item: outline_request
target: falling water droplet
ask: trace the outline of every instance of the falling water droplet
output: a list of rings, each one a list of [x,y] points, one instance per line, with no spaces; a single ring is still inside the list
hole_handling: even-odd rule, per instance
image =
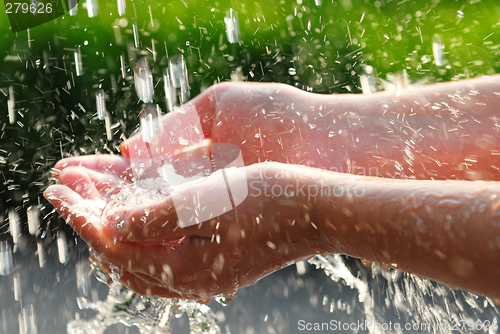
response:
[[[95,93],[96,99],[96,106],[98,119],[103,120],[105,120],[106,113],[105,94],[103,89],[97,89]]]
[[[190,96],[189,88],[188,79],[187,67],[183,55],[176,55],[169,58],[169,68],[170,78],[173,84],[176,89],[180,89],[180,102],[183,103],[187,102]]]
[[[458,10],[457,12],[457,16],[460,18],[463,18],[464,16],[464,12],[462,10]]]
[[[58,255],[60,263],[65,264],[68,260],[68,255],[67,242],[65,234],[63,232],[59,232],[57,238]]]
[[[19,215],[14,209],[10,209],[8,214],[9,218],[9,230],[12,237],[14,243],[17,243],[19,238],[21,234],[21,227],[19,219]]]
[[[175,106],[177,106],[177,101],[176,90],[174,85],[171,79],[171,77],[168,69],[164,69],[163,73],[164,87],[167,110],[167,112],[168,112],[172,111]]]
[[[139,40],[139,36],[138,32],[137,23],[133,23],[133,28],[134,44],[135,48],[139,48],[140,45]]]
[[[37,251],[38,255],[39,263],[40,268],[43,268],[45,263],[45,252],[43,244],[41,241],[37,241]]]
[[[122,16],[126,14],[126,5],[125,0],[117,0],[118,12],[119,16]]]
[[[444,46],[441,41],[441,38],[437,35],[435,35],[433,41],[433,45],[432,43],[433,49],[434,61],[437,67],[438,66],[443,66],[444,64]]]
[[[12,254],[12,250],[9,243],[7,241],[3,241],[1,242],[0,243],[0,275],[5,276],[9,275],[12,269],[13,265]]]
[[[231,8],[227,14],[224,19],[225,23],[226,33],[228,41],[233,44],[239,42],[240,38],[240,33],[238,17],[237,12],[235,11]]]
[[[83,73],[82,61],[81,56],[81,49],[79,45],[74,52],[75,67],[76,73],[77,76],[81,76]]]
[[[149,103],[141,109],[140,117],[141,131],[144,143],[153,143],[158,138],[158,134],[162,131],[161,110],[158,105]]]
[[[88,264],[87,261],[83,261],[76,264],[76,274],[77,288],[80,295],[84,297],[88,296],[90,288],[90,272],[91,272]]]
[[[19,326],[20,334],[36,334],[38,333],[36,321],[36,316],[35,311],[32,304],[28,306],[23,308],[18,318],[19,322]]]
[[[299,275],[303,275],[307,272],[307,268],[306,263],[305,261],[301,261],[296,263],[296,268],[297,272]]]
[[[9,120],[10,124],[14,124],[15,120],[15,105],[14,90],[13,86],[10,86],[9,89],[8,111],[9,115]]]
[[[86,3],[88,15],[89,19],[90,18],[97,16],[99,12],[98,8],[98,4],[97,0],[87,0]]]
[[[288,69],[288,74],[293,76],[297,74],[295,73],[297,73],[295,68],[292,67]]]
[[[123,54],[121,55],[120,56],[120,67],[123,80],[124,79],[126,78],[126,69],[125,58]]]
[[[69,12],[70,16],[76,16],[78,7],[77,9],[78,0],[68,0],[68,4]]]
[[[113,139],[113,133],[111,127],[111,118],[110,114],[106,112],[105,117],[105,126],[106,130],[107,140],[110,141]]]
[[[28,226],[29,232],[31,235],[35,235],[38,230],[40,222],[39,221],[39,214],[40,214],[39,210],[37,206],[32,206],[27,209]]]
[[[134,78],[135,88],[138,98],[147,104],[153,102],[154,91],[153,80],[152,74],[147,60],[146,58],[141,58],[137,63],[134,69]]]

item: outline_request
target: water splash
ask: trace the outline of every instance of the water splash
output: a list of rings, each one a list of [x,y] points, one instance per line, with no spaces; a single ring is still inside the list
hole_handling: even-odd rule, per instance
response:
[[[373,334],[384,333],[383,326],[376,326],[395,320],[390,318],[391,313],[395,314],[397,323],[401,326],[408,324],[426,329],[421,332],[432,333],[455,333],[459,327],[466,333],[471,323],[474,329],[475,324],[487,325],[490,327],[480,331],[497,334],[499,310],[491,298],[481,297],[471,293],[459,290],[453,290],[444,285],[393,269],[388,266],[384,270],[380,264],[373,264],[370,269],[364,269],[354,277],[341,255],[317,256],[309,260],[310,263],[323,270],[334,281],[344,284],[357,292],[359,303],[363,310],[365,319],[361,322],[373,325],[365,327],[367,331]],[[381,284],[385,286],[381,292],[380,288]],[[346,300],[345,304],[351,304]]]
[[[219,334],[220,330],[216,322],[216,318],[208,306],[191,301],[165,298],[140,296],[122,285],[112,283],[107,298],[103,301],[92,302],[84,297],[79,297],[77,301],[80,309],[90,309],[98,312],[92,320],[72,320],[67,327],[68,334],[104,333],[106,328],[117,323],[121,323],[127,326],[137,326],[140,333],[171,333],[170,324],[172,317],[180,317],[183,313],[187,313],[189,319],[190,333],[197,334]],[[107,279],[106,274],[102,270],[98,275],[103,275],[100,280]]]
[[[340,255],[335,255],[329,254],[326,257],[319,255],[309,260],[309,263],[315,265],[318,269],[320,268],[324,270],[327,275],[331,277],[332,280],[337,281],[341,281],[352,289],[357,289],[359,301],[362,305],[365,313],[366,320],[375,322],[375,317],[374,313],[373,300],[365,277],[358,278],[353,276],[343,261]]]

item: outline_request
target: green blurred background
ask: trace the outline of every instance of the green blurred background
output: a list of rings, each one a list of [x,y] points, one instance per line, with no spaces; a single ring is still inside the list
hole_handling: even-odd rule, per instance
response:
[[[40,194],[50,182],[49,171],[56,161],[66,156],[102,153],[119,153],[117,145],[137,127],[141,103],[135,94],[133,78],[133,66],[139,57],[147,57],[154,75],[155,101],[166,111],[162,72],[167,67],[169,56],[182,54],[186,60],[192,97],[217,82],[235,79],[262,82],[281,82],[320,94],[361,93],[360,76],[371,71],[378,90],[384,89],[381,79],[408,77],[411,82],[439,82],[493,74],[499,71],[500,34],[498,30],[500,6],[496,1],[434,1],[276,0],[256,2],[182,0],[178,1],[126,1],[126,14],[119,17],[116,1],[99,1],[99,15],[89,18],[84,0],[79,4],[77,16],[66,15],[26,31],[12,33],[6,13],[0,13],[0,104],[1,108],[0,119],[0,215],[7,218],[7,209],[15,209],[26,220],[26,207],[41,204],[44,230],[58,229],[64,225]],[[95,92],[99,88],[104,89],[114,138],[108,141],[104,121],[97,119]],[[231,8],[238,13],[241,41],[232,44],[227,41],[224,19]],[[9,87],[14,93],[16,121],[10,125],[8,111]],[[79,48],[81,52],[83,74],[77,77],[74,53]],[[441,42],[443,47],[443,59],[434,59],[433,44]],[[133,24],[137,25],[140,47],[134,48]],[[122,77],[120,55],[125,60],[126,76]]]
[[[233,79],[261,82],[281,82],[319,94],[362,93],[361,77],[370,73],[373,87],[380,91],[390,86],[387,81],[397,85],[407,80],[413,84],[434,83],[499,73],[500,24],[500,5],[497,1],[347,0],[272,0],[256,2],[180,0],[159,2],[126,0],[126,13],[119,17],[117,2],[100,0],[98,16],[89,18],[85,1],[80,1],[76,16],[65,15],[28,31],[12,33],[7,15],[0,10],[0,201],[0,245],[13,245],[8,222],[14,211],[22,223],[23,235],[13,247],[15,270],[10,276],[0,270],[0,292],[1,325],[5,333],[17,330],[19,310],[25,305],[34,304],[40,324],[39,333],[54,333],[56,328],[63,329],[76,313],[75,263],[86,263],[88,256],[85,246],[43,198],[42,191],[51,183],[50,170],[59,159],[69,156],[102,153],[119,154],[118,145],[137,128],[142,104],[135,94],[133,69],[138,58],[147,57],[154,76],[155,101],[166,112],[162,73],[172,56],[182,54],[186,60],[191,96],[216,83]],[[255,309],[246,304],[227,309],[236,320],[262,316],[258,311],[268,312],[262,305],[285,303],[270,292],[270,287],[261,284],[242,291],[240,297],[259,289],[266,292],[256,296]],[[97,118],[95,94],[97,89],[104,89],[113,139],[107,138],[105,122]],[[237,13],[240,30],[239,43],[228,43],[224,19],[231,8]],[[33,237],[27,233],[27,210],[31,205],[40,208],[41,227]],[[57,263],[58,251],[55,238],[62,233],[67,235],[69,259],[64,266]],[[313,296],[313,292],[296,300],[285,299],[288,306],[307,305],[298,310],[312,319],[319,312],[302,301]],[[16,277],[25,279],[21,303],[14,303],[12,291]],[[37,259],[41,255],[36,245],[44,245],[47,261],[44,268],[38,268]],[[74,55],[80,49],[83,72],[78,76]],[[9,123],[8,100],[14,101],[15,122]],[[309,283],[328,286],[319,276],[318,271]],[[139,47],[134,46],[134,24],[137,28]],[[336,284],[324,289],[338,292],[340,285]],[[5,255],[0,248],[0,269]],[[126,65],[122,76],[121,58]],[[262,295],[269,297],[262,303]],[[277,309],[287,311],[283,305]]]

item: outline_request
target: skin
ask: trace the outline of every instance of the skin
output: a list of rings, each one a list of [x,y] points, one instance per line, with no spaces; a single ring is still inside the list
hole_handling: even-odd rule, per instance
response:
[[[122,156],[102,155],[70,158],[59,161],[55,167],[60,184],[47,188],[45,196],[91,248],[93,261],[100,263],[105,270],[122,272],[120,281],[140,294],[188,298],[205,302],[222,293],[232,296],[236,289],[253,284],[262,277],[285,266],[321,253],[341,253],[395,267],[457,287],[500,299],[500,289],[496,283],[500,275],[498,249],[500,245],[500,230],[498,210],[500,206],[499,158],[496,110],[500,97],[495,91],[500,77],[493,76],[393,92],[384,92],[367,95],[315,95],[281,84],[224,83],[209,88],[189,103],[197,109],[204,136],[212,143],[232,143],[240,148],[244,163],[242,181],[248,183],[249,195],[236,209],[197,225],[179,228],[171,195],[153,203],[126,207],[106,207],[114,193],[133,180],[130,168],[130,149],[141,142],[142,136],[132,137],[121,145]],[[212,186],[209,178],[184,187],[180,191],[187,196]],[[165,128],[176,122],[173,112],[162,119]],[[167,157],[179,151],[173,144],[160,154]]]

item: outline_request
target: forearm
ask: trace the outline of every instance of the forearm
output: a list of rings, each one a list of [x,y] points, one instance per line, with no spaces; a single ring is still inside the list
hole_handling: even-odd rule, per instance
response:
[[[495,76],[408,89],[401,92],[383,92],[370,95],[350,95],[318,96],[315,109],[309,109],[312,115],[307,121],[318,124],[317,129],[323,133],[310,132],[314,141],[328,138],[330,161],[324,158],[318,160],[324,167],[333,166],[333,170],[348,169],[355,174],[373,175],[373,167],[378,170],[379,175],[425,179],[487,179],[496,180],[500,163],[499,151],[500,139],[498,128],[500,121],[498,108],[500,97],[495,89],[500,82],[500,76]],[[320,117],[320,105],[323,110],[324,117]]]
[[[494,90],[500,81],[500,76],[488,77],[433,85],[409,89],[399,92],[382,92],[369,95],[354,94],[334,95],[324,95],[308,93],[283,84],[226,84],[214,86],[211,93],[216,115],[211,120],[211,138],[217,142],[232,142],[243,149],[245,164],[267,161],[274,161],[308,166],[335,171],[375,176],[400,177],[423,179],[496,179],[500,165],[500,136],[498,130],[500,118],[496,116],[500,97]]]
[[[319,217],[317,218],[324,236],[328,251],[338,249],[345,254],[390,266],[453,286],[494,297],[500,299],[500,288],[497,283],[500,276],[500,184],[493,182],[443,181],[406,181],[351,176],[331,173],[329,177],[317,174],[317,183],[323,190],[317,198]]]

